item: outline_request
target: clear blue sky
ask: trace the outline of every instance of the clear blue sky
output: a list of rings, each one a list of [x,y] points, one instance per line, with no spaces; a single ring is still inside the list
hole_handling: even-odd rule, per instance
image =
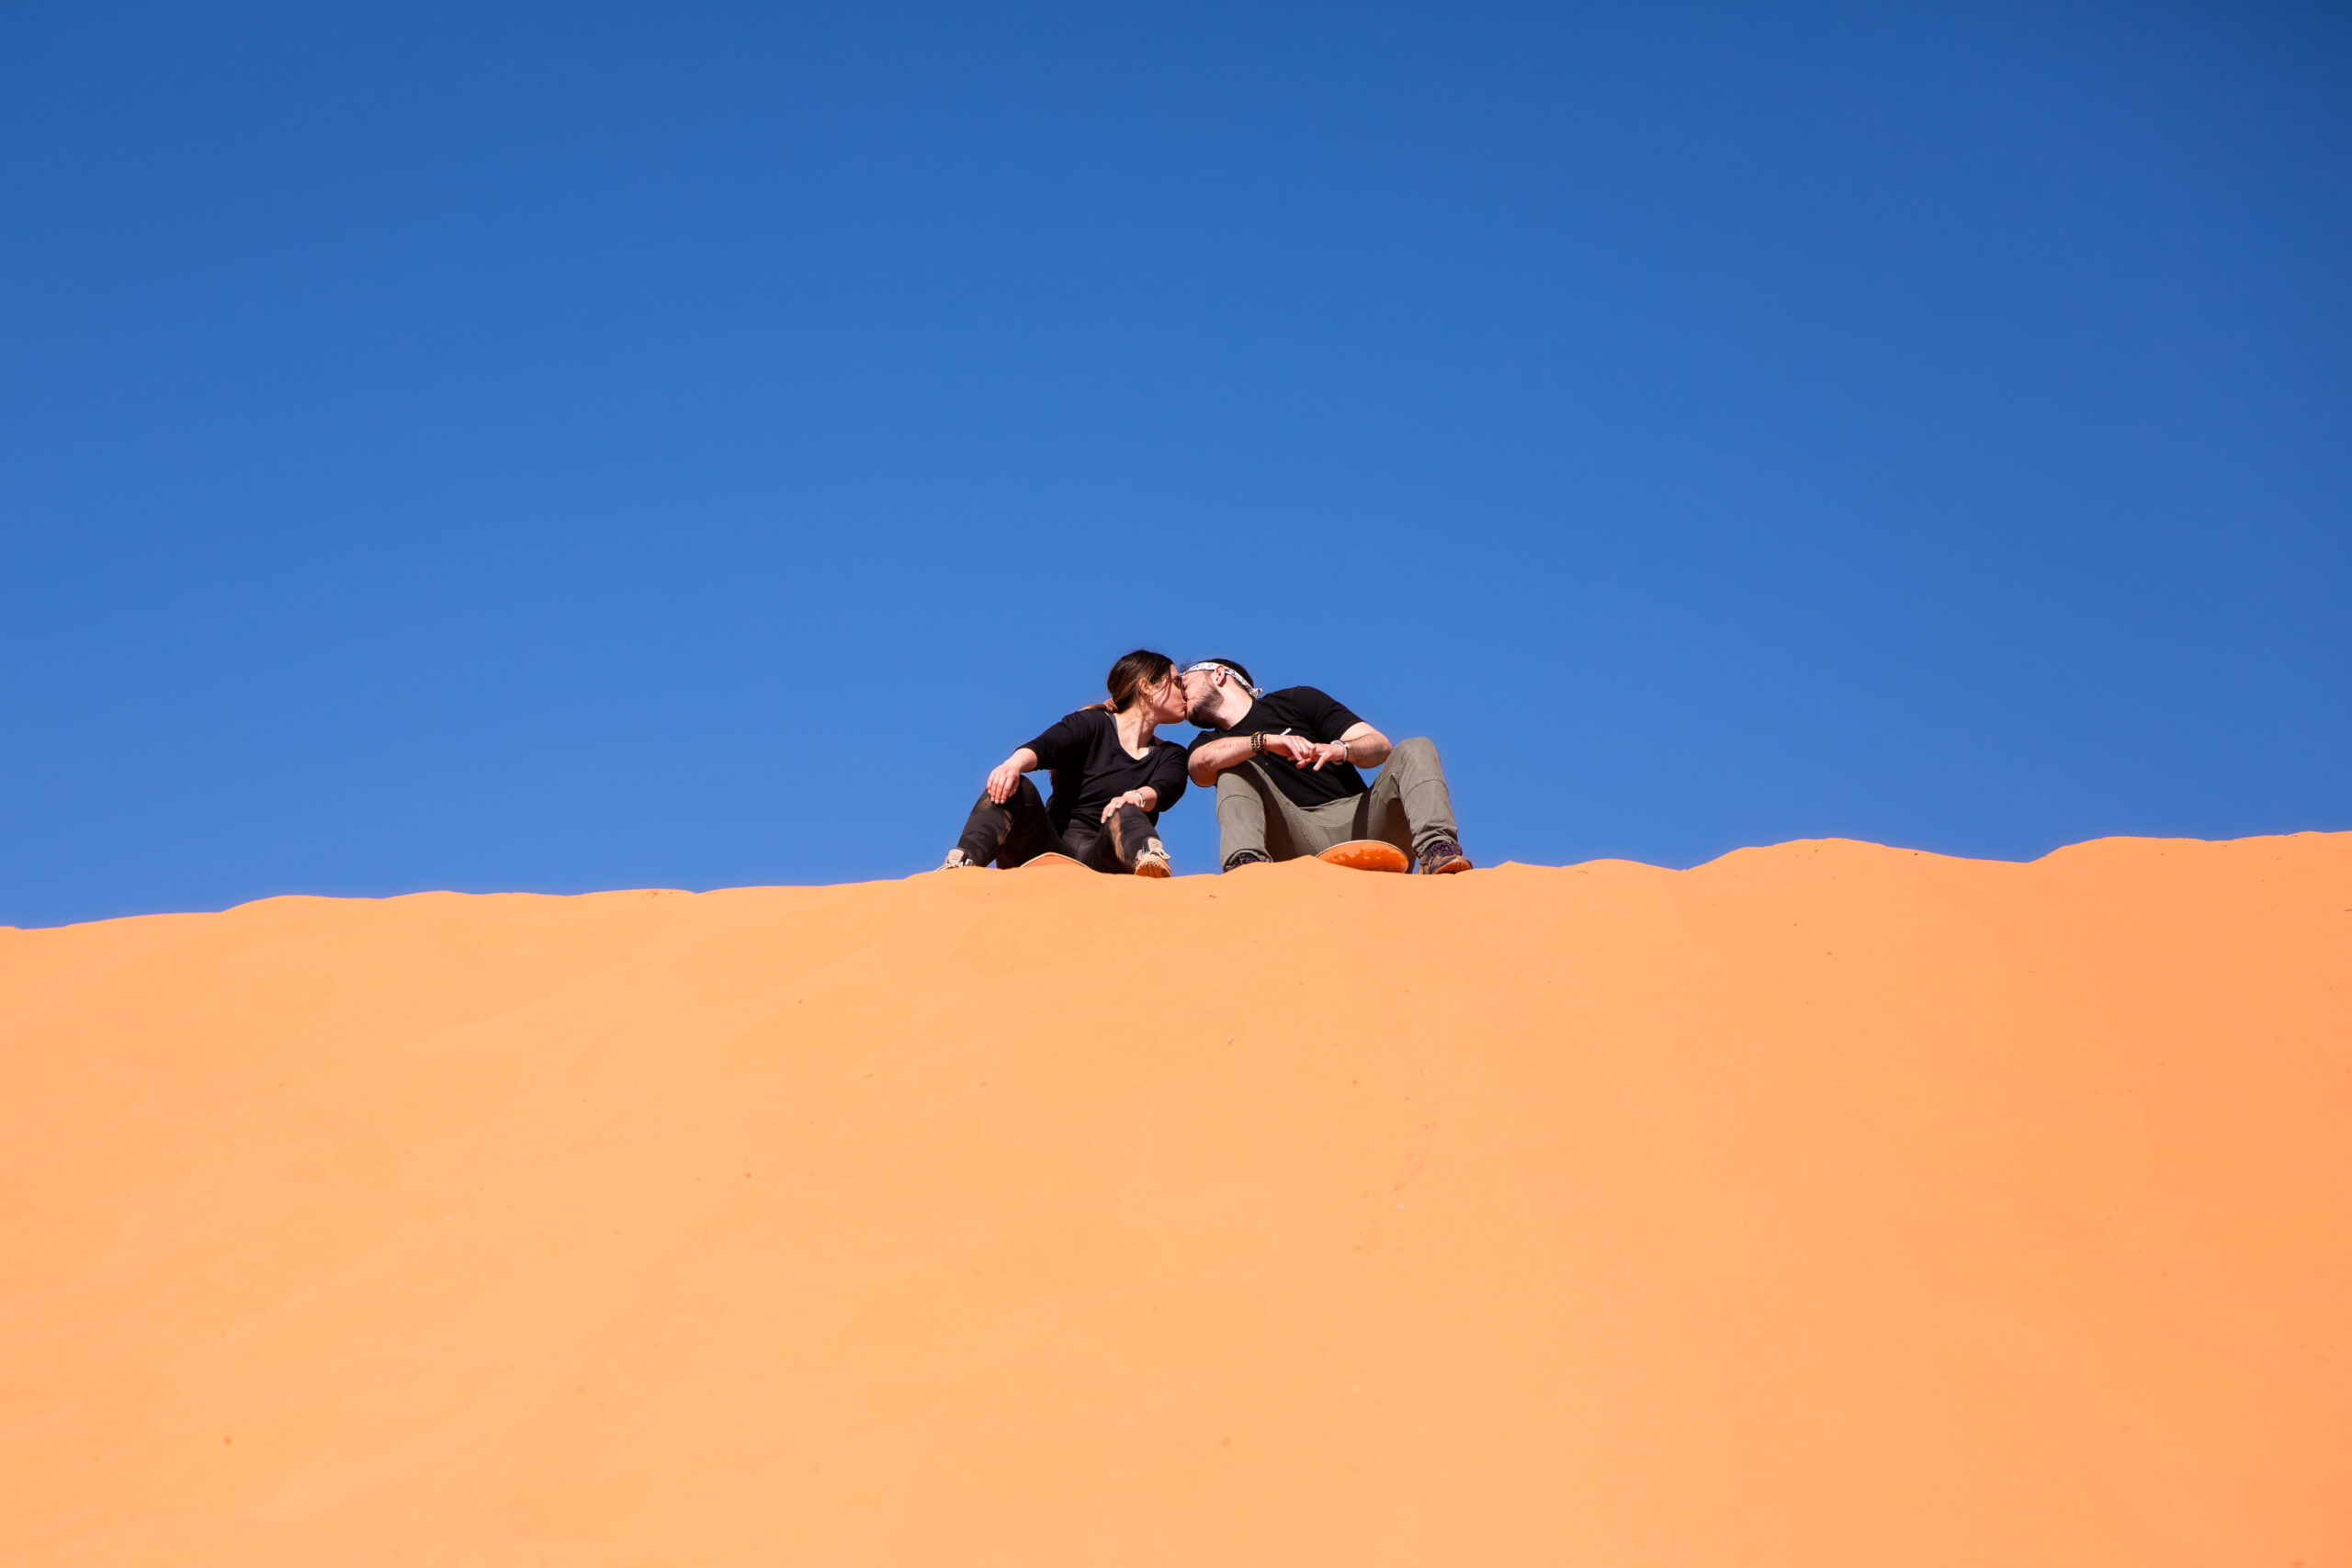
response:
[[[2236,835],[2352,826],[2352,12],[2337,5],[1203,6],[7,6],[0,39],[0,922],[28,925],[314,893],[718,886],[894,876],[936,863],[987,770],[1136,646],[1245,659],[1267,684],[1321,684],[1390,732],[1439,741],[1475,857],[1694,863],[1737,846],[1828,834],[2008,859],[2101,834]],[[1194,795],[1169,822],[1181,870],[1214,864],[1213,810]]]

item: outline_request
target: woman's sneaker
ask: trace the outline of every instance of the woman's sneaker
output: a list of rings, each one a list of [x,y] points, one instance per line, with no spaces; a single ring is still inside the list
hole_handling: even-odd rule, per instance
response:
[[[1163,844],[1156,838],[1151,838],[1138,855],[1134,870],[1134,874],[1154,878],[1166,878],[1171,874],[1172,869],[1170,858]]]
[[[1421,875],[1454,873],[1473,869],[1472,863],[1458,844],[1448,839],[1441,839],[1433,841],[1419,852],[1419,869]]]
[[[980,869],[980,863],[971,860],[959,846],[949,851],[939,870]]]

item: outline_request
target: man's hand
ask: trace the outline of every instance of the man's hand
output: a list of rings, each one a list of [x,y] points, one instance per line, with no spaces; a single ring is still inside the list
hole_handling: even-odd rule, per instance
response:
[[[1297,767],[1317,771],[1329,764],[1347,761],[1349,750],[1343,742],[1318,743],[1301,736],[1290,735],[1267,735],[1264,739],[1264,750],[1269,753],[1286,757]]]
[[[1148,813],[1157,806],[1157,792],[1150,785],[1123,794],[1105,804],[1101,814],[1101,819],[1107,823],[1122,806],[1132,805]]]
[[[1303,737],[1287,734],[1264,734],[1261,742],[1264,753],[1287,758],[1296,765],[1305,767],[1317,750],[1315,743]]]

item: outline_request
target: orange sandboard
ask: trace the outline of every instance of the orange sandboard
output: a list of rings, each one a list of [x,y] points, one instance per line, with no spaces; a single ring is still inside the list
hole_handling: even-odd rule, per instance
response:
[[[1033,857],[1023,863],[1019,869],[1025,869],[1044,867],[1058,867],[1075,869],[1088,869],[1080,861],[1057,852],[1048,852]]]
[[[1326,863],[1352,869],[1402,874],[1409,871],[1409,856],[1394,845],[1382,840],[1358,840],[1335,845],[1320,852],[1317,858]]]

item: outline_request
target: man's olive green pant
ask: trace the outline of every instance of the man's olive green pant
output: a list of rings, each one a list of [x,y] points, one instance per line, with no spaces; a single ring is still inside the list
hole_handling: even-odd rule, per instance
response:
[[[1269,772],[1295,766],[1285,759],[1271,756],[1240,763],[1219,774],[1216,788],[1221,865],[1243,851],[1256,851],[1278,861],[1310,855],[1351,840],[1382,840],[1415,854],[1437,840],[1459,838],[1437,750],[1426,738],[1411,738],[1397,743],[1365,793],[1314,807],[1299,807],[1272,784]]]

